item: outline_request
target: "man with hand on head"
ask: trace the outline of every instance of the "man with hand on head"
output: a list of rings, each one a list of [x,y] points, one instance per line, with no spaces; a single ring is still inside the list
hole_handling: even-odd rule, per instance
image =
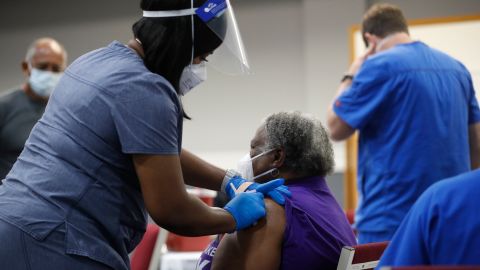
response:
[[[406,20],[399,8],[388,4],[378,4],[373,6],[366,12],[362,24],[362,36],[368,48],[365,54],[355,60],[343,78],[333,105],[328,112],[328,124],[331,138],[338,141],[349,138],[357,129],[360,133],[359,140],[358,173],[359,205],[355,219],[360,243],[376,242],[390,240],[403,218],[415,201],[429,186],[442,179],[463,173],[479,166],[480,128],[480,113],[470,74],[463,64],[444,53],[432,48],[420,41],[413,41],[410,36]]]
[[[25,143],[33,127],[43,114],[46,105],[50,94],[55,87],[63,71],[66,67],[67,59],[67,54],[63,46],[55,40],[51,38],[41,38],[34,41],[28,49],[25,59],[21,64],[23,72],[27,79],[23,86],[7,93],[0,98],[0,179],[4,179],[23,149]]]

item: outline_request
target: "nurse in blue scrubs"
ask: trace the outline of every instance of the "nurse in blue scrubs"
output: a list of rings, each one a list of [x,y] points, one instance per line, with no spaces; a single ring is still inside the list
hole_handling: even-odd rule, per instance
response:
[[[428,188],[416,202],[398,229],[380,261],[378,269],[384,266],[445,265],[480,265],[480,217],[479,213],[480,197],[480,170],[476,170],[440,181]]]
[[[265,215],[264,193],[283,203],[283,194],[288,193],[280,180],[261,185],[248,185],[231,170],[226,171],[209,164],[182,148],[182,121],[187,117],[182,106],[181,97],[206,78],[205,62],[215,50],[215,56],[227,47],[240,71],[247,71],[248,65],[229,0],[143,0],[140,7],[144,10],[143,17],[133,25],[134,38],[126,45],[116,41],[107,46],[83,55],[68,67],[53,94],[43,116],[35,126],[25,146],[24,150],[0,187],[0,260],[2,269],[129,269],[128,255],[140,241],[145,230],[147,213],[163,228],[182,235],[207,235],[230,232],[246,228]],[[223,191],[235,198],[223,209],[208,207],[195,197],[187,194],[185,184]],[[240,193],[245,188],[252,192]]]

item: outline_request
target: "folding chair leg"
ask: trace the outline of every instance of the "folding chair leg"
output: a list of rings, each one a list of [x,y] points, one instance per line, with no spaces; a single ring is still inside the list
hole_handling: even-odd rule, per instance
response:
[[[165,244],[167,239],[168,233],[168,231],[160,227],[156,243],[154,248],[148,270],[159,270],[159,269],[161,262],[161,258],[163,254],[163,247]]]

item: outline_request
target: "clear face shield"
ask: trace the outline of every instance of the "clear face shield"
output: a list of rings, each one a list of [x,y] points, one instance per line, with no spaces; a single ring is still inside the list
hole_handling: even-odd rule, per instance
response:
[[[204,4],[195,11],[198,16],[223,42],[221,46],[209,57],[209,63],[216,69],[223,73],[236,75],[237,74],[248,74],[250,68],[247,55],[243,43],[232,6],[229,0],[207,0]]]
[[[193,16],[198,16],[218,38],[222,40],[222,44],[214,51],[212,55],[208,56],[208,65],[223,73],[232,75],[247,74],[251,73],[247,55],[243,43],[233,10],[229,0],[208,0],[201,6],[197,8],[193,8],[193,0],[191,0],[192,8],[180,10],[158,11],[143,11],[143,17],[167,17],[192,16],[192,39],[195,40],[194,31],[194,23]]]

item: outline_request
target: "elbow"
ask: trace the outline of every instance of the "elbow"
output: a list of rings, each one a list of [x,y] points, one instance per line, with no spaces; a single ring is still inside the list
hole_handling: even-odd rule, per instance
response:
[[[167,230],[168,231],[175,232],[176,228],[180,225],[179,224],[178,220],[180,219],[176,217],[176,211],[172,211],[173,207],[165,207],[159,206],[157,207],[153,207],[147,208],[149,215],[158,226],[163,228]]]
[[[348,139],[355,131],[354,129],[347,127],[349,128],[341,129],[334,129],[330,130],[329,136],[332,141],[337,142],[339,142]]]
[[[155,209],[156,210],[151,210],[149,209],[148,213],[153,220],[158,226],[170,231],[172,227],[176,227],[172,223],[170,219],[169,214],[164,211],[159,210]]]
[[[338,123],[334,123],[336,122],[333,120],[330,121],[329,120],[327,124],[328,128],[328,134],[331,140],[337,142],[341,141],[347,138],[348,136],[346,138],[342,131],[339,127]]]
[[[163,228],[168,231],[179,235],[184,236],[192,237],[204,235],[205,234],[200,231],[196,230],[196,226],[192,226],[192,224],[188,224],[180,222],[175,222],[171,217],[169,218],[155,217],[151,216],[154,221],[159,227]]]
[[[355,130],[351,127],[344,121],[332,112],[331,112],[329,118],[328,116],[327,125],[329,132],[329,136],[331,140],[336,142],[341,141],[342,141],[348,138],[353,134]]]
[[[344,138],[344,136],[341,136],[341,135],[338,131],[334,130],[330,130],[329,136],[332,141],[337,142],[341,141],[347,138]]]

